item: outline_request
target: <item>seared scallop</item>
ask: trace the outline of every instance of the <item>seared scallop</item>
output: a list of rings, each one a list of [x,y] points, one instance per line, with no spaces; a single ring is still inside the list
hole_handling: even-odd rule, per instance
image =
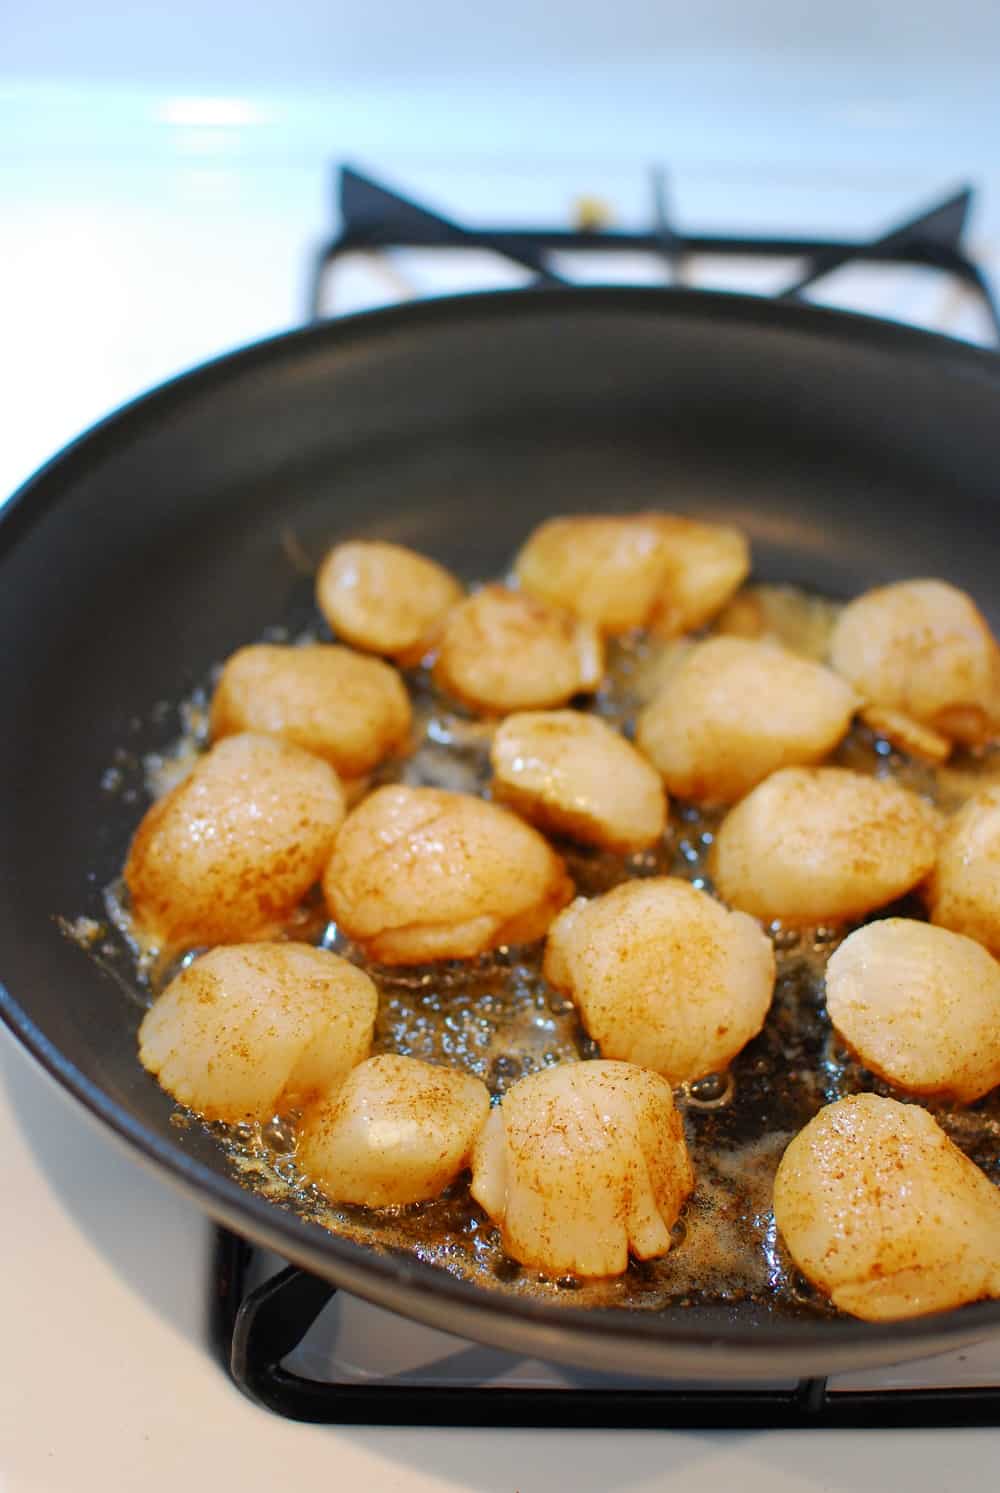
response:
[[[438,563],[406,547],[382,541],[351,541],[336,546],[328,553],[318,573],[316,587],[317,604],[333,631],[348,643],[371,652],[383,654],[405,664],[417,662],[433,644],[445,615],[463,597],[462,585]]]
[[[738,799],[775,770],[789,765],[818,763],[838,744],[848,729],[857,701],[852,689],[832,671],[771,644],[721,636],[696,644],[668,677],[660,692],[638,717],[636,744],[657,768],[672,795],[700,802],[727,803]]]
[[[745,536],[729,526],[705,523],[674,515],[649,512],[626,516],[571,517],[549,520],[531,534],[517,557],[515,570],[524,591],[568,610],[613,635],[649,625],[665,636],[674,636],[704,624],[728,601],[749,572],[749,549]]]
[[[568,612],[499,585],[489,585],[475,593],[451,611],[444,626],[434,669],[435,683],[458,701],[477,711],[496,713],[561,705],[578,693],[595,691],[603,674],[603,648],[594,627],[578,621]]]
[[[603,632],[613,635],[646,625],[659,601],[666,571],[664,545],[657,514],[642,514],[630,516],[565,517],[549,520],[532,532],[516,558],[515,571],[519,584],[526,592],[596,624]]]
[[[949,740],[977,746],[995,737],[1000,727],[1000,650],[983,616],[967,594],[941,580],[927,579],[907,581],[871,590],[848,604],[839,618],[831,640],[831,663],[870,705],[907,717]]]
[[[491,750],[494,796],[540,827],[585,843],[625,852],[646,848],[661,838],[666,822],[667,800],[657,774],[622,735],[597,717],[570,710],[547,712],[524,712],[509,716],[497,730]]]
[[[750,568],[750,551],[746,535],[731,526],[700,522],[674,515],[660,515],[660,527],[666,558],[665,577],[656,605],[648,621],[654,631],[662,637],[675,637],[702,626],[711,620],[731,598],[748,575]]]
[[[375,960],[391,964],[470,958],[500,945],[524,943],[540,938],[573,891],[563,862],[537,831],[507,810],[469,795],[436,789],[396,785],[375,790],[345,821],[322,882],[327,904],[339,927]]]
[[[198,761],[187,777],[148,810],[132,841],[124,873],[137,930],[155,945],[191,947],[266,937],[278,931],[325,868],[345,812],[344,795],[337,774],[328,764],[288,743],[266,736],[246,732],[222,740]]]
[[[921,1108],[865,1093],[826,1106],[792,1141],[779,1164],[774,1185],[774,1218],[797,1267],[842,1310],[871,1321],[891,1321],[941,1311],[1000,1294],[1000,1190],[954,1145],[933,1118]]]
[[[492,1111],[474,1147],[472,1195],[500,1227],[506,1253],[522,1263],[554,1275],[611,1276],[625,1271],[630,1253],[642,1260],[667,1254],[671,1246],[671,1229],[695,1183],[681,1124],[669,1084],[656,1075],[624,1063],[597,1061],[551,1068],[517,1081]]]
[[[924,879],[935,861],[939,823],[937,813],[919,797],[890,780],[879,780],[843,769],[793,767],[772,774],[729,812],[717,833],[710,858],[713,879],[722,899],[765,921],[779,920],[789,925],[810,925],[858,918],[906,893]]]
[[[398,750],[409,734],[411,719],[410,700],[397,670],[377,659],[362,656],[348,648],[327,644],[298,647],[256,644],[240,649],[226,661],[211,706],[211,729],[216,739],[246,730],[280,737],[328,761],[346,779],[369,773],[383,758]]]
[[[370,1050],[377,1000],[375,985],[363,971],[328,951],[294,943],[257,943],[213,949],[182,969],[144,1017],[139,1032],[139,1059],[175,1099],[211,1120],[258,1121],[336,1089]]]
[[[722,1070],[762,1027],[772,999],[776,963],[771,943],[751,917],[728,910],[707,894],[676,878],[646,878],[630,881],[593,900],[577,899],[553,923],[546,943],[544,973],[549,983],[579,1006],[584,1025],[605,1056],[651,1069],[676,1084]]]
[[[930,881],[928,896],[932,922],[975,939],[1000,957],[1000,786],[982,790],[969,799],[945,828],[936,867]]]
[[[1000,1083],[1000,964],[971,938],[910,919],[884,919],[855,930],[833,954],[826,970],[826,1005],[835,1027],[868,1068],[902,1088],[921,1095],[944,1095],[969,1104]]]
[[[344,1085],[308,1109],[301,1124],[298,1158],[304,1172],[331,1200],[375,1207],[406,1205],[438,1196],[469,1163],[473,1144],[489,1113],[489,1094],[483,1082],[468,1074],[393,1053],[372,1057],[355,1068]]]

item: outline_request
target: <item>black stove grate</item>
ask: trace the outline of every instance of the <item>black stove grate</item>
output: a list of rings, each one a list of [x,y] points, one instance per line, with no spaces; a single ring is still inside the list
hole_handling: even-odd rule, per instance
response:
[[[868,242],[749,235],[711,235],[681,231],[670,222],[665,175],[659,168],[652,172],[652,224],[643,232],[608,229],[469,229],[392,190],[353,168],[343,165],[336,170],[336,202],[340,231],[320,248],[312,265],[306,312],[311,321],[323,315],[329,272],[348,253],[424,248],[490,250],[532,272],[531,287],[567,285],[548,262],[554,252],[578,250],[606,252],[639,251],[659,256],[669,283],[682,284],[685,258],[694,255],[803,260],[803,269],[793,282],[777,293],[779,299],[795,299],[826,276],[855,261],[932,268],[948,274],[976,295],[986,311],[996,341],[1000,344],[1000,311],[985,273],[964,249],[965,230],[974,200],[974,189],[964,187]]]
[[[291,1265],[253,1289],[248,1287],[255,1248],[225,1230],[217,1230],[211,1301],[212,1332],[216,1350],[237,1387],[256,1404],[289,1419],[323,1424],[443,1427],[499,1427],[632,1429],[927,1428],[1000,1425],[1000,1386],[868,1391],[829,1391],[825,1379],[805,1379],[792,1389],[686,1389],[665,1384],[658,1388],[516,1388],[505,1386],[406,1385],[387,1381],[335,1382],[305,1378],[284,1366],[333,1296],[337,1288]]]

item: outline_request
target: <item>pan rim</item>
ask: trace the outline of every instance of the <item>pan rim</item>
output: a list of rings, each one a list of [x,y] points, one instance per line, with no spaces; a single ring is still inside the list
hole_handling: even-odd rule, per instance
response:
[[[412,1298],[413,1315],[443,1325],[433,1303],[461,1307],[462,1333],[482,1323],[482,1339],[493,1342],[501,1319],[513,1319],[525,1334],[546,1338],[551,1355],[579,1359],[613,1343],[627,1349],[644,1344],[671,1354],[680,1370],[709,1351],[727,1356],[714,1369],[715,1378],[755,1372],[766,1358],[770,1375],[842,1371],[880,1347],[886,1360],[919,1356],[971,1341],[1000,1326],[1000,1303],[979,1303],[954,1311],[892,1324],[802,1319],[757,1324],[736,1320],[719,1327],[673,1319],[666,1328],[659,1313],[609,1309],[584,1309],[491,1291],[412,1258],[385,1254],[310,1225],[184,1154],[92,1083],[50,1041],[0,981],[0,1018],[43,1069],[135,1154],[194,1197],[210,1214],[247,1229],[283,1254],[327,1276],[350,1275],[349,1289],[383,1302],[395,1291]],[[550,315],[556,308],[589,311],[635,309],[667,317],[710,315],[732,324],[859,342],[886,353],[914,356],[959,376],[986,380],[1000,391],[1000,359],[994,351],[876,318],[754,296],[663,288],[601,286],[569,289],[486,292],[428,300],[361,313],[263,339],[198,365],[133,399],[78,436],[23,484],[0,512],[0,560],[51,506],[66,497],[75,478],[100,458],[108,446],[212,388],[240,378],[307,347],[351,350],[357,341],[471,316]],[[407,1312],[406,1301],[393,1300],[391,1309]],[[430,1300],[429,1316],[418,1308]]]
[[[682,318],[715,312],[733,324],[762,323],[768,329],[835,338],[838,333],[889,353],[922,355],[964,377],[977,377],[1000,386],[1000,351],[879,317],[792,300],[773,300],[761,295],[677,287],[598,285],[495,290],[431,297],[336,317],[254,340],[196,364],[148,388],[107,413],[68,441],[15,489],[0,508],[0,563],[23,529],[57,499],[60,488],[78,469],[97,458],[108,442],[125,435],[179,403],[307,345],[350,346],[359,335],[374,339],[429,322],[436,324],[476,312],[487,317],[504,316],[515,306],[520,313],[541,314],[566,305],[598,312],[631,306]]]

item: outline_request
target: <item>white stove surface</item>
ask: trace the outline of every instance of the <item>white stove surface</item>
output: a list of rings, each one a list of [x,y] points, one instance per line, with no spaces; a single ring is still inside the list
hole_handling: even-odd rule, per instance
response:
[[[287,1362],[290,1368],[306,1377],[336,1383],[370,1383],[385,1379],[403,1385],[468,1387],[482,1385],[544,1389],[663,1388],[662,1380],[583,1370],[504,1353],[407,1320],[349,1295],[336,1295]],[[1000,1382],[1000,1340],[994,1339],[959,1350],[882,1370],[841,1374],[827,1381],[830,1392],[982,1386]],[[677,1389],[739,1388],[748,1386],[722,1378],[711,1386],[693,1381],[672,1381]],[[794,1378],[754,1382],[757,1389],[792,1390],[797,1386]],[[265,1254],[260,1264],[268,1276],[282,1267],[283,1261]]]
[[[527,1493],[568,1484],[580,1491],[739,1486],[749,1493],[881,1493],[891,1480],[914,1491],[963,1489],[997,1463],[1000,1430],[852,1433],[489,1432],[420,1428],[340,1430],[284,1423],[251,1406],[233,1389],[206,1347],[204,1287],[211,1230],[198,1211],[123,1153],[2,1033],[0,1037],[0,1128],[5,1137],[5,1200],[0,1225],[3,1343],[0,1407],[0,1490],[9,1493],[142,1489],[149,1493],[225,1485],[246,1493],[331,1479],[346,1488]],[[6,355],[0,365],[0,405],[9,415],[0,444],[0,494],[6,494],[69,437],[143,388],[208,356],[298,323],[304,305],[307,253],[329,229],[331,139],[301,129],[294,147],[250,150],[236,101],[176,100],[159,120],[158,150],[143,157],[94,145],[85,167],[46,144],[32,156],[0,160],[5,256],[0,303]],[[854,154],[850,168],[802,165],[784,153],[774,165],[682,163],[671,178],[675,220],[696,229],[873,235],[960,181],[961,161],[905,157],[878,171]],[[368,161],[405,191],[468,221],[528,225],[568,218],[576,197],[599,197],[625,227],[645,223],[648,183],[642,170],[606,161],[504,165],[416,151]],[[468,1372],[501,1382],[564,1383],[563,1371],[495,1356],[346,1299],[325,1317],[304,1350],[313,1367],[336,1358],[344,1372],[363,1379],[389,1370],[421,1378],[431,1361],[448,1377]],[[930,274],[853,269],[825,288],[823,297],[981,340],[988,334],[974,302]],[[354,261],[331,280],[335,309],[344,311],[398,296],[518,281],[518,273],[488,260],[451,260],[445,270],[417,257],[385,267]],[[1000,1382],[1000,1340],[945,1358],[841,1385]],[[795,266],[760,269],[717,261],[687,268],[693,281],[766,291]],[[979,173],[983,189],[971,243],[988,263],[1000,252],[1000,178]],[[651,278],[661,272],[648,261],[616,268],[601,258],[601,277]]]

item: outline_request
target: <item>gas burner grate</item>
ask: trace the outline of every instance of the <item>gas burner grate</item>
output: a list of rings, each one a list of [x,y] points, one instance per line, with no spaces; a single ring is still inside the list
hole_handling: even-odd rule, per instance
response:
[[[249,1286],[256,1249],[227,1231],[218,1229],[212,1271],[211,1321],[215,1349],[237,1387],[255,1403],[288,1419],[324,1424],[357,1425],[638,1429],[921,1428],[1000,1425],[1000,1386],[865,1390],[829,1389],[825,1378],[805,1379],[789,1389],[755,1388],[602,1387],[532,1388],[503,1385],[406,1384],[384,1380],[336,1382],[305,1377],[285,1365],[336,1293],[336,1287],[290,1265],[254,1288]]]
[[[642,233],[606,228],[551,229],[467,228],[430,210],[351,167],[341,165],[336,172],[337,207],[341,225],[339,233],[322,246],[315,257],[309,281],[307,312],[310,321],[323,316],[328,277],[336,262],[349,253],[413,249],[483,250],[493,252],[532,273],[528,288],[566,286],[569,282],[552,268],[550,256],[565,251],[616,253],[636,251],[659,257],[668,284],[683,285],[685,260],[693,256],[803,261],[800,273],[777,293],[777,299],[794,299],[835,271],[859,262],[934,269],[946,273],[977,297],[985,311],[995,341],[1000,344],[1000,311],[985,273],[963,248],[965,231],[975,192],[966,186],[867,242],[789,237],[703,234],[680,231],[671,223],[667,203],[666,176],[659,168],[652,172],[652,225]]]

